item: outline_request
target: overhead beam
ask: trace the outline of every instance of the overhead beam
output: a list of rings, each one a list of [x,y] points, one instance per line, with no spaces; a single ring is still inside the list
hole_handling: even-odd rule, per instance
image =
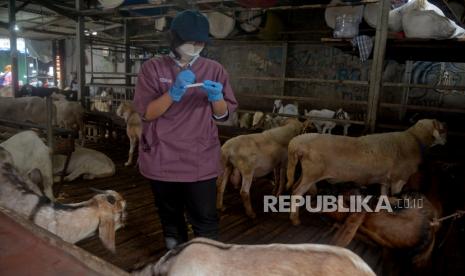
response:
[[[71,19],[75,21],[77,21],[77,17],[74,11],[68,10],[58,7],[54,5],[53,1],[47,0],[40,0],[39,3],[41,5],[61,15]]]
[[[17,13],[18,12],[24,8],[29,4],[30,4],[32,0],[28,0],[24,2],[18,7],[17,7],[15,12]]]

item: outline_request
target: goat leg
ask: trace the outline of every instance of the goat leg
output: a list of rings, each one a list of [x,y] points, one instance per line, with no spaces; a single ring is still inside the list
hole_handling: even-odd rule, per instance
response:
[[[133,137],[131,136],[129,137],[130,141],[130,147],[128,157],[128,161],[123,165],[128,166],[132,164],[133,155],[135,147],[136,141],[137,140]]]

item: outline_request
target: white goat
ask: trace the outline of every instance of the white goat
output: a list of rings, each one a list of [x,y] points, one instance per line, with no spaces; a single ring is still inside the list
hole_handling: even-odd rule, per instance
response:
[[[293,104],[288,104],[284,106],[281,99],[280,101],[279,99],[274,101],[274,105],[272,113],[284,114],[293,115],[297,115],[299,114],[297,105]]]
[[[369,135],[356,138],[312,133],[298,136],[291,140],[288,147],[287,184],[287,190],[294,185],[294,178],[296,165],[300,161],[302,169],[302,175],[293,189],[293,195],[300,196],[307,192],[316,193],[316,182],[327,179],[342,182],[354,182],[364,185],[376,183],[382,183],[382,193],[387,194],[390,187],[392,195],[399,193],[411,175],[417,171],[422,158],[423,150],[434,145],[446,143],[446,132],[442,124],[435,120],[425,119],[419,121],[413,126],[405,131]],[[300,224],[297,206],[291,206],[291,219],[294,225]]]
[[[93,235],[98,230],[100,239],[106,248],[115,253],[115,231],[123,226],[125,218],[125,214],[126,202],[117,192],[108,190],[96,195],[91,199],[83,202],[72,204],[66,204],[52,203],[45,197],[38,195],[28,188],[31,184],[25,183],[29,180],[23,178],[11,163],[12,157],[4,148],[0,147],[0,191],[0,204],[6,208],[10,209],[30,220],[39,226],[55,234],[64,240],[71,243],[75,243]]]
[[[24,131],[17,134],[0,144],[4,148],[12,155],[14,165],[16,166],[22,175],[29,174],[34,169],[39,169],[42,175],[44,192],[47,197],[54,200],[53,189],[52,190],[53,182],[52,160],[49,149],[35,132],[31,131]]]
[[[96,178],[102,178],[112,176],[115,174],[115,164],[111,159],[104,154],[95,150],[78,146],[76,144],[75,150],[72,154],[67,170],[67,174],[64,178],[65,181],[72,181],[82,175],[84,179],[88,180]],[[56,175],[62,172],[65,164],[66,159],[66,155],[54,155],[54,174]],[[56,183],[60,180],[58,176],[54,179]]]
[[[336,246],[316,244],[278,244],[256,245],[241,245],[227,244],[203,238],[196,238],[168,252],[155,264],[150,264],[140,271],[136,272],[135,275],[145,276],[154,275],[200,276],[213,275],[222,275],[226,276],[235,275],[251,276],[256,275],[286,275],[290,276],[305,275],[313,276],[318,275],[343,275],[374,276],[375,274],[369,266],[358,256],[349,250]]]
[[[217,203],[217,209],[223,209],[223,194],[227,183],[232,175],[234,176],[232,180],[237,182],[233,185],[238,186],[241,174],[242,178],[241,196],[247,215],[254,218],[255,214],[252,210],[249,193],[253,178],[256,177],[262,177],[274,171],[275,175],[276,190],[279,194],[284,187],[284,182],[285,166],[287,159],[287,147],[290,140],[294,137],[302,132],[303,124],[295,119],[288,119],[287,123],[283,126],[265,131],[261,133],[237,136],[225,142],[221,149],[222,153],[222,162],[225,170],[223,176],[218,178]]]
[[[324,118],[328,118],[344,120],[350,120],[350,117],[347,112],[343,111],[342,109],[338,109],[336,112],[331,110],[325,109],[320,110],[312,110],[310,111],[304,110],[306,116],[311,117]],[[331,134],[333,128],[338,124],[333,121],[314,120],[313,123],[319,133],[327,133]],[[344,128],[344,136],[347,136],[348,132],[348,128],[350,127],[351,123],[343,124]]]

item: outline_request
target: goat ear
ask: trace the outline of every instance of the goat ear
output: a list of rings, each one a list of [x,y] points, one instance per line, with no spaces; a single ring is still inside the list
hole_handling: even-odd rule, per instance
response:
[[[116,252],[115,247],[115,224],[113,216],[112,207],[105,202],[99,204],[100,213],[99,234],[100,239],[105,247],[109,250],[114,253]]]

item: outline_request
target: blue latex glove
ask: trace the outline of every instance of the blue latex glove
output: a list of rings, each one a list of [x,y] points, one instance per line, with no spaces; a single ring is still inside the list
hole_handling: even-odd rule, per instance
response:
[[[190,70],[182,70],[177,76],[174,85],[170,88],[169,93],[170,96],[174,102],[179,102],[185,93],[187,89],[184,87],[189,84],[193,84],[195,81],[195,74]]]
[[[212,102],[218,101],[223,99],[223,95],[222,91],[223,89],[223,85],[220,83],[208,80],[205,80],[203,83],[202,89],[207,92],[209,101]]]

